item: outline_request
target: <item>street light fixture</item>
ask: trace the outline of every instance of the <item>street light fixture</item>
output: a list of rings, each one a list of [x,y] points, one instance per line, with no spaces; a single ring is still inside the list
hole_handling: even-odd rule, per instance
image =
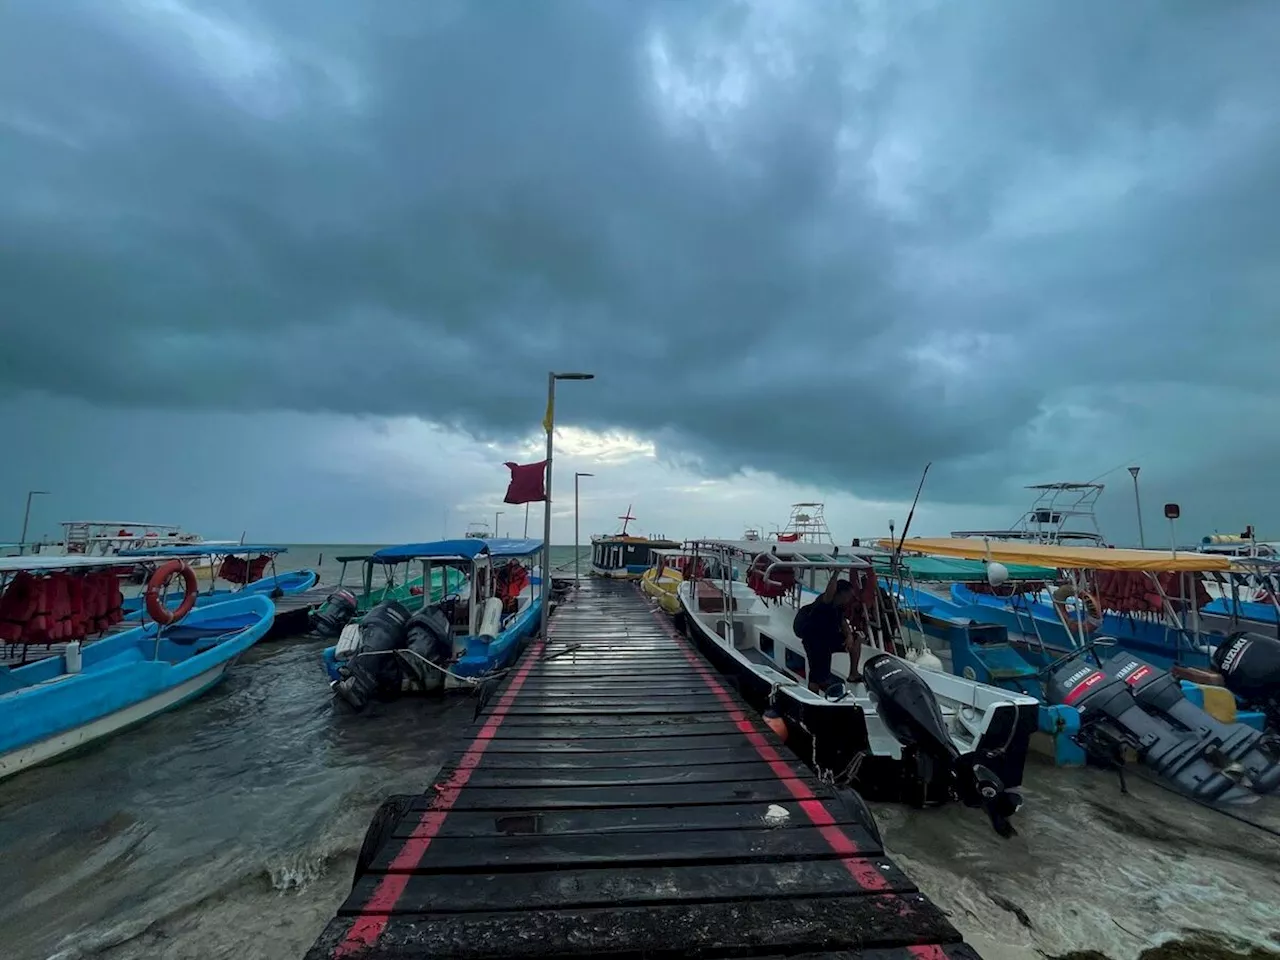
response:
[[[575,591],[580,588],[579,562],[579,477],[591,477],[595,475],[588,472],[575,472],[574,479],[574,487],[575,491],[574,500],[575,537],[574,541],[575,553],[574,563],[575,583]]]
[[[27,494],[22,531],[20,538],[19,549],[19,555],[25,554],[25,550],[28,528],[32,497],[38,495],[47,495],[51,492],[42,490],[29,490]]]
[[[546,462],[543,566],[542,575],[542,603],[540,623],[541,636],[546,637],[549,612],[551,577],[549,556],[551,533],[553,442],[555,385],[557,380],[594,380],[594,374],[581,372],[559,373],[552,371],[548,373],[548,391],[546,415],[544,421],[544,427],[546,431]]]
[[[1136,466],[1130,466],[1128,470],[1133,480],[1135,496],[1135,501],[1140,541],[1140,546],[1145,549],[1145,537],[1143,529],[1143,525],[1138,483],[1138,478],[1140,467]]]

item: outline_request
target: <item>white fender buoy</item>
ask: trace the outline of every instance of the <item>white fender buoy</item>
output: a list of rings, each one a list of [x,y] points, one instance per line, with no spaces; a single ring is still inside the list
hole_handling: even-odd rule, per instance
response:
[[[498,597],[490,597],[485,601],[477,634],[481,637],[493,638],[500,632],[503,603]]]
[[[986,564],[986,574],[989,585],[993,587],[997,587],[1005,583],[1009,580],[1009,572],[1006,566],[996,561],[988,561]]]
[[[930,649],[926,648],[920,651],[913,664],[919,668],[936,672],[945,673],[942,662]]]

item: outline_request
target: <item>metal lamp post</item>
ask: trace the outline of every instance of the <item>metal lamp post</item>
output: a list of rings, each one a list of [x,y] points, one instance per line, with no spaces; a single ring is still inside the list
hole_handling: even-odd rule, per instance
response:
[[[547,407],[544,425],[546,432],[546,454],[543,568],[542,573],[542,603],[540,623],[541,636],[546,636],[549,613],[551,578],[549,555],[551,532],[553,446],[555,385],[557,380],[594,380],[594,374],[578,372],[570,373],[557,373],[553,371],[548,373],[548,388]]]
[[[575,552],[574,566],[575,580],[575,590],[580,588],[579,561],[579,478],[595,476],[588,472],[575,472],[574,518],[575,536],[574,542]]]
[[[1143,529],[1143,525],[1138,482],[1138,478],[1140,467],[1136,466],[1130,466],[1128,470],[1133,480],[1135,496],[1135,501],[1140,541],[1140,546],[1145,549],[1145,537]]]
[[[25,553],[31,503],[33,496],[38,495],[48,495],[50,491],[38,490],[29,490],[27,494],[22,530],[20,538],[19,551],[20,555]]]

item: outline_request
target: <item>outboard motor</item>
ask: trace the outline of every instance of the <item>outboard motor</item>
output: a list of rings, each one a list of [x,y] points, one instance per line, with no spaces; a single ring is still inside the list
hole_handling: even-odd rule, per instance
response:
[[[1125,747],[1133,748],[1144,765],[1194,799],[1209,802],[1241,802],[1255,796],[1220,769],[1217,750],[1213,742],[1196,734],[1174,728],[1170,723],[1145,711],[1125,681],[1110,675],[1103,669],[1071,660],[1053,671],[1045,685],[1047,702],[1075,707],[1081,713],[1081,728],[1077,738],[1089,755],[1122,769]]]
[[[1280,731],[1280,641],[1258,634],[1236,633],[1227,637],[1212,653],[1212,663],[1222,675],[1226,688],[1246,703],[1265,712],[1269,727]]]
[[[919,778],[926,786],[942,782],[968,806],[983,808],[997,833],[1006,838],[1016,833],[1010,819],[1021,806],[1021,796],[1015,791],[1007,789],[995,773],[979,762],[975,754],[961,754],[950,737],[938,701],[924,679],[904,660],[882,653],[868,658],[862,668],[863,680],[876,705],[878,716],[904,748],[904,760],[908,752],[914,754]]]
[[[357,599],[349,590],[337,589],[327,597],[323,603],[311,615],[311,628],[314,633],[324,637],[337,636],[357,613]]]
[[[440,670],[434,669],[429,664],[444,667],[453,657],[453,644],[449,618],[440,605],[432,605],[417,612],[409,619],[406,629],[409,655],[405,659],[405,671],[418,681],[424,691],[434,691],[443,687],[444,675]]]
[[[1216,759],[1227,775],[1260,793],[1270,793],[1280,787],[1280,743],[1243,723],[1224,723],[1191,702],[1183,692],[1180,682],[1170,674],[1128,653],[1120,653],[1104,662],[1101,667],[1108,675],[1124,681],[1139,704],[1150,713],[1170,719],[1189,732],[1212,740],[1217,749]],[[1216,757],[1211,750],[1205,755],[1213,762]]]
[[[341,670],[343,677],[331,684],[333,692],[357,711],[362,710],[373,697],[388,699],[399,693],[404,675],[401,658],[389,652],[405,647],[407,622],[410,618],[410,612],[398,601],[388,600],[377,605],[366,614],[360,625],[360,647]]]

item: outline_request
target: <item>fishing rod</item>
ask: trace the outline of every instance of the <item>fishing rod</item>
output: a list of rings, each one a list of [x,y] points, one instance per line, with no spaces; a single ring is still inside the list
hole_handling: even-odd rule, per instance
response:
[[[894,552],[893,561],[895,567],[899,561],[911,522],[929,469],[931,465],[931,461],[926,464],[919,482],[915,496],[902,530],[901,535]]]

